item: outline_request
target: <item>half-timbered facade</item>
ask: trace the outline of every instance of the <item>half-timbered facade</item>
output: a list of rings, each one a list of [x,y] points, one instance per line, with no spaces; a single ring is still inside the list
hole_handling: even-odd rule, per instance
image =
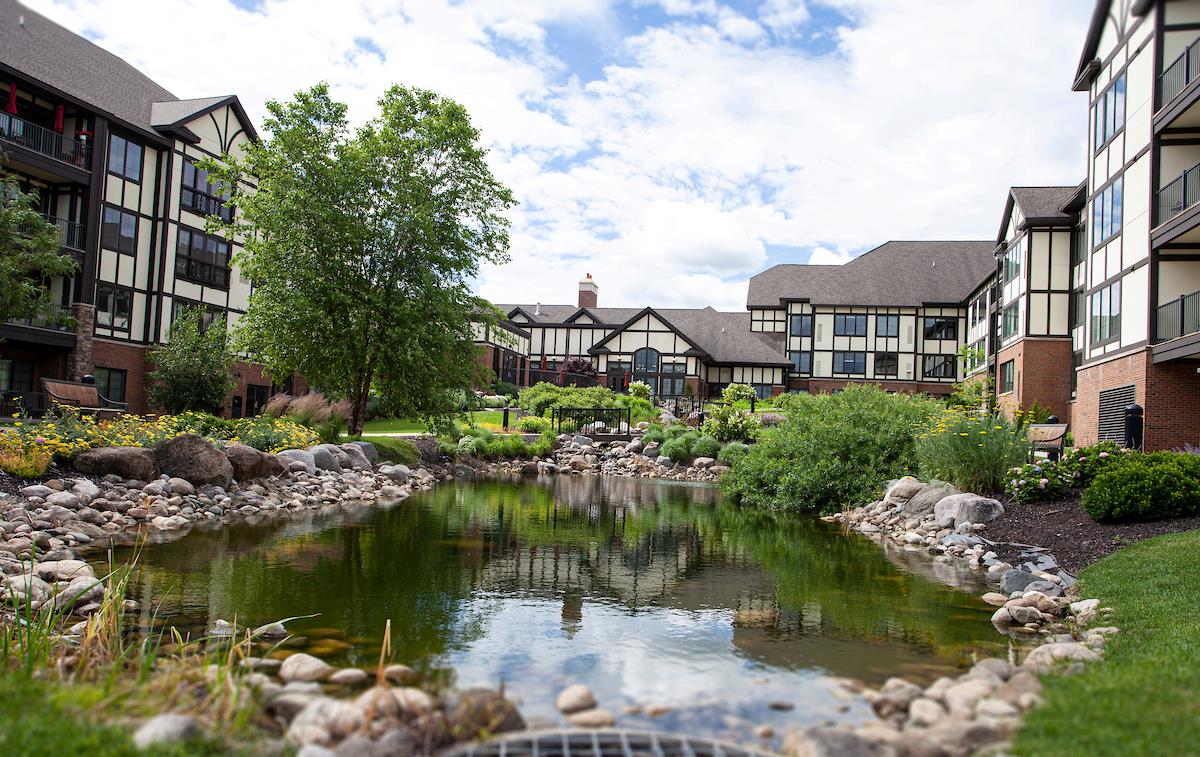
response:
[[[18,404],[35,412],[45,400],[40,391],[41,378],[77,380],[93,375],[103,395],[144,413],[148,409],[145,397],[146,354],[150,346],[167,340],[171,325],[185,306],[201,306],[207,319],[224,318],[232,325],[246,310],[251,286],[231,261],[240,244],[205,232],[205,217],[234,213],[196,161],[240,152],[257,133],[235,95],[182,100],[119,58],[12,0],[0,0],[0,90],[6,98],[0,117],[0,143],[6,171],[16,176],[24,191],[38,193],[48,219],[60,227],[63,251],[79,262],[76,275],[50,283],[54,303],[76,320],[73,330],[46,321],[4,324],[0,329],[0,390],[9,413]],[[258,366],[240,363],[235,370],[237,387],[228,400],[227,411],[234,416],[256,413],[273,389]]]

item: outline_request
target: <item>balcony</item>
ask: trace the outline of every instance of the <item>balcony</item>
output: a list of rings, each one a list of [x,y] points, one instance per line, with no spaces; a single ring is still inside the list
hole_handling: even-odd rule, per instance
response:
[[[1200,77],[1200,37],[1164,69],[1158,80],[1159,94],[1159,108],[1163,107],[1172,101],[1184,91],[1190,83]]]
[[[69,309],[55,306],[45,314],[34,318],[14,319],[0,324],[0,339],[11,339],[15,341],[30,342],[52,346],[74,347],[76,339],[73,317]]]
[[[1200,200],[1200,162],[1183,171],[1179,176],[1156,192],[1153,205],[1155,221],[1151,233],[1151,243],[1157,247],[1169,242],[1183,242],[1190,243],[1200,241],[1200,212],[1194,211]]]
[[[1159,306],[1156,310],[1155,334],[1158,343],[1154,347],[1154,362],[1162,362],[1166,360],[1193,357],[1200,353],[1200,291],[1196,291]]]
[[[0,141],[7,143],[81,171],[89,172],[90,145],[79,140],[73,139],[8,113],[0,113]]]
[[[79,260],[83,259],[86,236],[86,229],[84,225],[79,223],[60,218],[48,214],[44,216],[47,222],[56,226],[59,230],[60,242],[63,249]]]

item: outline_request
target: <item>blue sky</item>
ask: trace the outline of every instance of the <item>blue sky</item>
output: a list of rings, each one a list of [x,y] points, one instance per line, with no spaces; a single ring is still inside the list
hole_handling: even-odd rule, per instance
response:
[[[587,272],[598,280],[601,305],[743,307],[748,277],[775,262],[841,262],[889,239],[994,239],[1008,185],[1075,184],[1084,176],[1085,100],[1070,88],[1091,7],[1091,0],[627,0],[343,0],[334,6],[322,0],[159,0],[147,14],[147,0],[29,0],[33,7],[127,59],[183,98],[236,93],[256,119],[266,101],[327,80],[358,121],[373,116],[375,99],[392,82],[431,88],[464,102],[483,133],[494,169],[522,202],[512,213],[511,263],[482,270],[478,289],[495,302],[574,302],[576,282]],[[158,34],[167,22],[190,33],[189,46],[209,53],[181,58],[179,34]]]

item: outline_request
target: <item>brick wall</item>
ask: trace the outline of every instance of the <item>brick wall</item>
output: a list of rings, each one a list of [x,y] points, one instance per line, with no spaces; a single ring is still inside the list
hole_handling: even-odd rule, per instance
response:
[[[98,338],[91,341],[91,358],[92,368],[101,367],[126,371],[126,385],[125,398],[131,413],[142,414],[149,412],[149,408],[145,393],[146,381],[146,347]],[[72,380],[78,380],[79,376],[71,376]]]
[[[1077,396],[1072,412],[1072,433],[1077,446],[1091,445],[1098,441],[1099,409],[1099,394],[1104,390],[1133,384],[1136,388],[1136,402],[1143,407],[1147,408],[1146,385],[1146,369],[1148,352],[1144,350],[1105,362],[1081,368],[1078,373]]]
[[[1014,366],[1014,386],[1013,391],[997,396],[997,406],[1010,419],[1018,408],[1024,410],[1036,404],[1046,408],[1062,422],[1071,423],[1072,409],[1070,379],[1073,368],[1072,359],[1072,347],[1070,339],[1046,339],[1026,338],[1000,351],[996,361],[997,382],[1000,375],[1000,366],[1012,359]]]
[[[1200,447],[1200,375],[1197,363],[1170,362],[1157,364],[1149,363],[1147,369],[1144,436],[1147,449],[1168,449],[1179,448],[1186,444]]]

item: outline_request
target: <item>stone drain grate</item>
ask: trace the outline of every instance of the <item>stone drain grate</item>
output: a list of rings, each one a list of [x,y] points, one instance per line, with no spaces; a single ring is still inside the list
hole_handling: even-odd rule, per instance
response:
[[[443,757],[769,757],[770,753],[707,739],[674,734],[620,730],[557,730],[515,734],[487,742],[463,746],[444,753]]]

